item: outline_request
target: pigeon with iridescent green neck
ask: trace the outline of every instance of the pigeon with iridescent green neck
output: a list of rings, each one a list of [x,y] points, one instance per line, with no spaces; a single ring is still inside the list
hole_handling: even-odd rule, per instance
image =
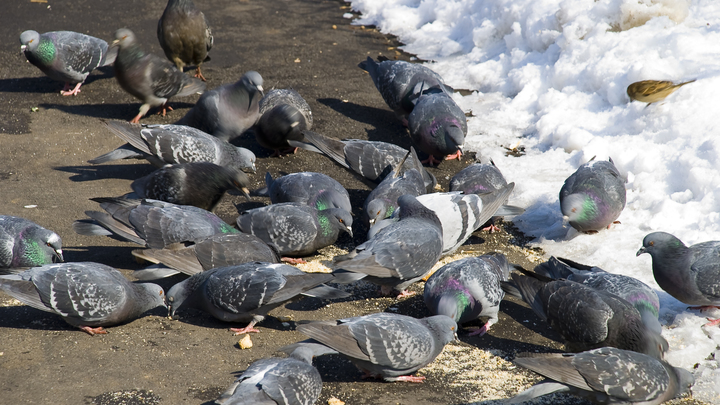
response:
[[[270,173],[266,173],[265,181],[267,186],[267,193],[272,203],[295,202],[304,204],[315,207],[319,210],[323,210],[329,208],[341,208],[348,212],[352,212],[352,208],[349,195],[346,189],[338,182],[329,176],[321,173],[309,172],[291,173],[273,180]]]
[[[56,261],[63,261],[61,238],[54,232],[44,228],[29,220],[14,216],[0,215],[0,275],[6,269],[33,267],[52,263]]]

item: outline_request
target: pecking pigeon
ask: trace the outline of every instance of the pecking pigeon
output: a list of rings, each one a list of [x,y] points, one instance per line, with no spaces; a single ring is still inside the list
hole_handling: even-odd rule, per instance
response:
[[[461,191],[465,194],[483,194],[492,192],[500,189],[508,184],[505,178],[492,161],[488,164],[474,163],[457,172],[450,180],[449,187],[449,191]]]
[[[152,308],[165,305],[163,288],[153,283],[131,283],[116,269],[102,264],[89,262],[50,264],[32,268],[22,273],[4,276],[0,276],[0,289],[27,305],[45,311],[58,314],[70,325],[77,327],[91,335],[108,333],[102,327],[115,325],[133,320]]]
[[[52,263],[56,260],[61,262],[63,261],[61,237],[54,232],[44,228],[29,220],[14,216],[0,215],[0,275],[7,269],[33,267]]]
[[[303,139],[302,131],[312,129],[313,118],[310,107],[300,94],[291,89],[275,89],[268,92],[260,101],[260,118],[255,129],[256,140],[262,146],[276,151],[274,155],[280,156],[280,150],[290,148],[292,153],[298,148],[291,148],[288,143],[288,139],[299,140]]]
[[[329,176],[321,173],[309,172],[292,173],[273,180],[269,172],[267,172],[265,178],[268,196],[273,204],[288,202],[295,202],[308,205],[316,208],[322,210],[329,208],[341,208],[348,212],[352,212],[352,208],[349,195],[346,189],[338,182]]]
[[[65,83],[64,89],[60,92],[63,96],[76,95],[80,92],[80,88],[90,72],[97,68],[110,65],[114,62],[117,55],[117,50],[109,50],[107,42],[94,37],[71,31],[57,31],[40,34],[32,29],[24,32],[20,35],[21,49],[29,62],[37,67],[50,78]],[[72,84],[76,85],[71,91]]]
[[[157,34],[160,45],[168,59],[175,64],[178,70],[182,72],[185,65],[193,65],[197,66],[195,77],[205,81],[200,69],[202,62],[210,60],[208,53],[213,45],[213,35],[204,14],[198,10],[192,0],[169,0],[157,26]]]
[[[467,120],[463,111],[448,94],[442,91],[423,94],[418,99],[417,104],[408,118],[408,128],[412,139],[417,148],[429,155],[427,162],[431,165],[441,162],[443,157],[447,159],[460,159],[467,131]]]

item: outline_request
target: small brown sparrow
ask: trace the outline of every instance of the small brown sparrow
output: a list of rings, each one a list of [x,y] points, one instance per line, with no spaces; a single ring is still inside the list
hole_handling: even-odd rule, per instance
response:
[[[681,86],[695,81],[695,79],[677,84],[670,81],[646,80],[633,83],[628,86],[627,93],[631,100],[635,100],[648,103],[649,104],[663,100]]]

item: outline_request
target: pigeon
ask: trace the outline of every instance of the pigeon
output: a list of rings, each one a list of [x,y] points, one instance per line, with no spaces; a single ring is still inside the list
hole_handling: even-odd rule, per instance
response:
[[[268,92],[260,101],[260,118],[255,129],[256,140],[262,146],[269,149],[275,150],[274,156],[280,156],[280,150],[291,148],[287,141],[288,139],[299,140],[304,139],[300,131],[312,129],[313,119],[309,104],[293,89],[275,89]],[[296,147],[291,149],[293,153],[298,149]]]
[[[591,401],[597,404],[636,404],[657,405],[678,397],[689,391],[694,382],[694,376],[686,370],[672,366],[668,363],[643,354],[611,347],[604,347],[575,354],[555,353],[520,353],[513,362],[540,374],[546,379],[506,401],[506,404],[524,403],[534,398],[557,392],[565,392]]]
[[[424,277],[431,269],[441,256],[443,244],[442,226],[436,214],[420,203],[414,196],[404,195],[397,200],[401,209],[399,220],[378,232],[373,238],[358,246],[349,255],[337,256],[333,268],[338,283],[349,283],[363,278],[381,286],[381,292],[386,295],[394,288],[400,290],[400,298],[413,295],[403,290],[408,286]]]
[[[654,277],[659,286],[673,297],[686,304],[696,306],[700,309],[713,308],[720,308],[720,254],[720,241],[710,241],[688,246],[673,235],[663,232],[655,232],[649,234],[644,238],[642,247],[638,250],[637,255],[644,253],[650,254],[652,258],[652,268]],[[720,324],[720,319],[709,319],[708,327]]]
[[[417,104],[408,117],[408,128],[412,139],[417,148],[429,155],[427,162],[431,165],[441,162],[443,155],[447,159],[460,159],[467,131],[467,121],[464,113],[450,95],[442,91],[423,94],[418,98]],[[439,156],[441,160],[437,160]]]
[[[326,299],[347,298],[349,294],[323,284],[334,280],[330,273],[305,273],[295,267],[283,264],[253,262],[233,266],[210,269],[195,275],[173,286],[167,293],[167,301],[170,308],[170,313],[173,318],[179,308],[197,308],[207,312],[217,319],[226,322],[250,322],[245,328],[231,328],[236,335],[253,332],[260,332],[253,326],[264,319],[268,312],[277,307],[300,295],[304,295]]]
[[[447,316],[439,315],[418,319],[403,315],[390,313],[376,313],[368,315],[331,321],[312,322],[298,325],[297,330],[313,339],[284,347],[278,350],[285,352],[296,350],[301,347],[311,348],[316,355],[339,353],[346,357],[364,373],[363,378],[371,377],[382,378],[386,381],[422,382],[426,377],[409,375],[431,363],[441,352],[446,344],[456,339],[457,323]]]
[[[181,97],[204,92],[206,83],[186,75],[169,62],[153,54],[146,54],[140,47],[133,32],[126,28],[122,28],[116,31],[113,45],[119,47],[118,55],[114,64],[115,76],[118,82],[123,89],[143,102],[139,112],[130,122],[137,123],[148,112],[151,107],[160,107],[164,117],[167,109],[173,110],[167,104],[168,99],[174,96]]]
[[[505,178],[492,160],[490,164],[474,163],[457,172],[450,180],[449,187],[449,191],[461,191],[465,194],[484,194],[499,190],[508,184]]]
[[[168,164],[176,164],[196,162],[208,162],[229,168],[254,173],[256,169],[255,165],[256,157],[250,150],[233,145],[192,127],[181,125],[141,125],[118,121],[103,121],[112,132],[128,143],[115,150],[87,162],[97,164],[120,159],[146,159],[157,167],[162,167]]]
[[[69,31],[57,31],[40,34],[32,30],[27,30],[20,35],[21,49],[30,63],[37,67],[50,78],[65,83],[64,89],[60,93],[64,96],[76,95],[80,92],[80,88],[91,71],[100,67],[110,65],[114,62],[118,51],[108,49],[108,44],[100,39],[80,33]],[[71,90],[72,84],[76,85]]]
[[[320,210],[331,208],[341,208],[348,212],[352,212],[352,208],[349,195],[346,189],[338,182],[329,176],[321,173],[309,172],[304,172],[289,174],[273,180],[269,172],[265,176],[268,196],[273,204],[288,202],[295,202],[308,205],[316,208]]]
[[[283,256],[303,256],[311,254],[317,250],[335,243],[341,231],[346,232],[352,237],[352,217],[350,213],[340,208],[331,208],[320,211],[313,207],[299,203],[281,203],[239,212],[236,222],[238,227],[242,232],[255,235],[275,249]],[[295,261],[288,258],[284,261],[303,263],[302,259]]]
[[[0,276],[0,289],[27,305],[45,311],[58,314],[68,323],[92,335],[108,333],[102,327],[115,325],[133,320],[149,310],[159,306],[165,307],[164,292],[160,286],[150,283],[131,283],[116,269],[102,264],[90,262],[48,264],[30,269],[18,274]]]
[[[607,346],[643,353],[661,359],[669,344],[660,334],[645,326],[638,311],[627,301],[616,295],[601,290],[597,290],[580,283],[567,280],[545,282],[524,275],[512,274],[513,284],[505,282],[501,283],[505,292],[528,303],[533,311],[564,338],[569,349],[576,352]]]
[[[658,320],[660,303],[657,295],[654,290],[644,283],[632,277],[618,274],[609,273],[600,268],[581,264],[562,258],[551,257],[548,261],[535,266],[534,273],[553,279],[565,279],[581,283],[597,290],[605,291],[618,296],[628,301],[638,310],[645,325],[656,332],[661,333],[661,326]]]
[[[273,405],[277,404],[310,405],[314,404],[319,397],[322,389],[322,382],[320,374],[312,364],[313,351],[306,347],[299,347],[286,358],[267,358],[256,361],[241,374],[231,387],[222,394],[214,403],[222,405]]]
[[[137,198],[146,198],[164,201],[180,205],[191,205],[209,211],[213,211],[226,191],[233,189],[242,193],[249,202],[250,198],[248,188],[250,181],[245,173],[206,162],[195,162],[173,165],[169,165],[141,178],[134,181],[131,186]]]
[[[368,72],[378,90],[386,103],[395,113],[400,120],[407,126],[408,118],[414,108],[419,96],[425,91],[438,90],[452,94],[453,89],[445,85],[440,75],[425,66],[402,61],[383,60],[378,63],[369,57],[357,66]]]
[[[73,229],[80,235],[98,235],[111,236],[136,243],[153,249],[176,248],[201,241],[211,236],[218,234],[238,233],[239,231],[210,212],[193,206],[185,206],[154,200],[135,200],[123,198],[92,198],[107,212],[89,211],[84,212],[91,218],[87,220],[81,220],[73,222]]]
[[[607,161],[597,161],[593,158],[587,163],[579,167],[576,172],[566,179],[564,184],[560,191],[559,199],[562,213],[568,220],[571,226],[581,232],[594,232],[609,226],[617,219],[625,206],[626,198],[625,182],[611,159]]]
[[[206,81],[200,70],[200,65],[210,59],[208,53],[213,45],[213,35],[204,14],[198,10],[192,0],[169,0],[165,9],[158,23],[157,34],[160,45],[168,59],[175,64],[178,70],[182,72],[185,65],[196,65],[195,77],[199,78],[203,81]]]
[[[263,80],[259,73],[250,70],[242,76],[240,80],[233,84],[227,84],[206,92],[200,97],[194,107],[187,112],[176,124],[187,125],[201,130],[226,141],[234,139],[250,128],[255,125],[260,116],[259,109],[259,103],[262,96],[262,89]]]
[[[670,81],[646,80],[632,83],[628,86],[626,91],[630,99],[648,103],[648,105],[663,100],[679,88],[687,84],[695,82],[697,80],[696,79],[676,84]]]
[[[13,269],[38,266],[52,263],[56,260],[60,262],[64,261],[62,251],[62,241],[58,234],[24,218],[6,215],[0,215],[0,274],[4,273],[4,269]]]
[[[432,314],[448,316],[459,324],[483,317],[489,317],[488,321],[479,329],[469,334],[469,336],[482,335],[494,324],[498,322],[498,315],[500,303],[504,295],[499,281],[505,281],[509,278],[510,265],[504,255],[499,253],[465,258],[449,263],[436,271],[426,282],[423,297],[426,305]]]

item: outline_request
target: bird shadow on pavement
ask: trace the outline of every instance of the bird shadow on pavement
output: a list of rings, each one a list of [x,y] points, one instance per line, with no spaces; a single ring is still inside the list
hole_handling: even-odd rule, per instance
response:
[[[59,166],[52,169],[70,173],[76,173],[68,179],[75,182],[81,182],[108,179],[114,179],[135,180],[151,173],[158,169],[149,164],[115,164],[111,165],[98,165],[76,166]]]
[[[139,111],[140,104],[136,103],[124,103],[114,104],[110,103],[90,104],[69,105],[54,103],[43,103],[38,106],[47,109],[55,109],[69,114],[106,119],[128,120],[134,117]],[[174,109],[181,109],[190,108],[195,104],[174,101],[170,101],[170,106]],[[157,108],[151,108],[147,115],[148,116],[157,112]],[[179,113],[177,119],[181,118]]]
[[[395,143],[403,147],[407,148],[411,145],[410,138],[404,134],[408,133],[405,128],[392,111],[369,106],[362,105],[351,102],[345,102],[339,99],[333,98],[321,98],[316,100],[337,112],[353,120],[368,124],[376,128],[368,131],[368,139],[374,141],[381,141]]]

